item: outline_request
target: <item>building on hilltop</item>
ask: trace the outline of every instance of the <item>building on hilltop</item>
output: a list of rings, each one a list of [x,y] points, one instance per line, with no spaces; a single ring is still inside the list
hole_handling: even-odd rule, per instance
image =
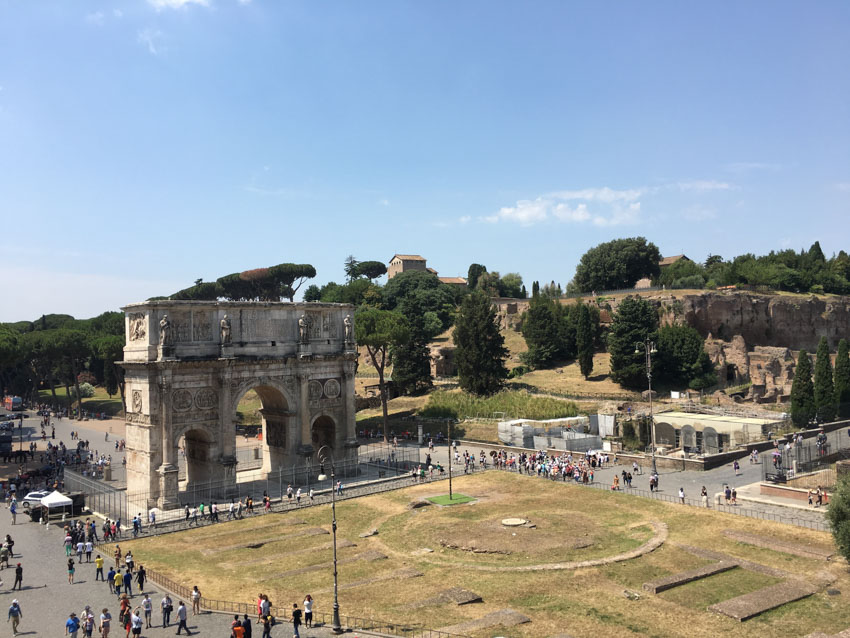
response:
[[[662,257],[658,265],[662,268],[669,266],[681,260],[692,261],[684,254],[677,255],[668,257]]]
[[[453,286],[464,287],[464,289],[467,285],[467,280],[462,277],[439,277],[439,279],[442,283]]]
[[[403,272],[414,270],[422,271],[431,270],[426,267],[426,259],[419,255],[415,255],[395,254],[389,261],[387,273],[388,279],[392,279],[394,276]],[[433,271],[435,275],[437,271]]]

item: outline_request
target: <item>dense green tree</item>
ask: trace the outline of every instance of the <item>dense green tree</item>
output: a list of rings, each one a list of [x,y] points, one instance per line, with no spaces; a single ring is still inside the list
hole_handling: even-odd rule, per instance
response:
[[[104,360],[104,385],[107,392],[110,397],[119,392],[123,404],[126,410],[125,394],[124,370],[115,363],[123,359],[124,336],[115,335],[104,335],[92,339],[90,344],[93,352]]]
[[[658,352],[656,356],[658,379],[664,383],[677,387],[687,386],[693,389],[700,389],[714,385],[717,381],[714,367],[704,349],[704,341],[701,335],[692,327],[685,325],[662,326],[659,330],[656,343]]]
[[[499,293],[501,297],[516,298],[523,298],[524,296],[522,292],[523,286],[523,281],[521,275],[517,273],[507,273],[499,279]]]
[[[366,278],[356,278],[344,284],[338,284],[334,282],[330,282],[319,289],[319,301],[327,303],[347,303],[357,306],[364,304],[376,306],[380,305],[381,297],[381,288]]]
[[[587,380],[593,369],[593,361],[595,336],[590,312],[587,306],[580,302],[576,304],[577,311],[576,334],[576,343],[577,357],[579,364],[581,373]]]
[[[508,353],[504,345],[504,339],[496,322],[495,310],[486,295],[478,291],[466,296],[456,317],[453,338],[457,349],[456,354],[459,382],[462,389],[477,395],[491,395],[501,388],[508,373],[504,362]]]
[[[635,237],[609,241],[590,249],[582,256],[574,278],[575,285],[583,292],[631,288],[642,277],[656,277],[660,271],[660,253],[656,246],[642,237]]]
[[[556,305],[550,298],[540,295],[531,297],[528,309],[524,315],[522,323],[522,334],[529,349],[522,357],[524,362],[534,368],[545,368],[563,355],[562,335],[558,328],[560,323],[556,317]]]
[[[840,339],[838,346],[834,371],[834,380],[835,400],[838,411],[838,416],[843,419],[850,418],[850,356],[847,339]]]
[[[821,337],[817,350],[814,377],[814,397],[817,422],[822,423],[832,422],[835,418],[836,410],[835,393],[833,379],[833,371],[828,344],[826,337]]]
[[[358,276],[358,271],[359,263],[353,255],[349,255],[344,261],[344,270],[347,278],[349,282]]]
[[[651,303],[637,296],[628,296],[620,304],[614,316],[608,338],[608,350],[610,354],[611,376],[612,380],[627,388],[642,389],[646,383],[645,354],[635,352],[636,343],[644,341],[648,337],[654,339],[658,324],[657,314]]]
[[[474,263],[469,266],[467,277],[467,285],[470,290],[475,290],[477,286],[479,277],[488,271],[484,265]]]
[[[383,420],[384,440],[389,441],[389,431],[385,369],[391,358],[391,351],[409,339],[409,328],[407,320],[400,313],[383,310],[373,307],[365,306],[358,310],[355,316],[355,337],[358,345],[365,347],[372,363],[378,373]]]
[[[427,271],[406,271],[391,278],[383,288],[383,302],[384,308],[389,310],[400,309],[405,299],[415,299],[415,308],[433,312],[438,315],[444,330],[452,324],[456,301],[450,286],[440,282],[437,276]]]
[[[532,297],[538,296],[540,288],[539,283],[539,282],[535,280],[532,285]]]
[[[306,288],[304,292],[303,299],[306,302],[316,302],[321,300],[321,289],[315,284],[311,284]]]
[[[693,288],[702,288],[706,281],[705,274],[705,269],[699,264],[686,259],[680,259],[680,260],[662,269],[659,275],[655,280],[655,285],[662,286],[672,289],[678,289],[686,287]]]
[[[356,270],[356,276],[360,277],[364,277],[371,280],[381,277],[387,273],[387,267],[383,262],[377,261],[365,261],[359,263]]]
[[[829,503],[826,515],[836,545],[841,555],[850,562],[850,476],[845,475],[840,477],[834,490],[829,497]]]
[[[814,387],[812,379],[812,371],[809,356],[805,349],[799,352],[797,365],[795,370],[791,393],[791,417],[795,427],[806,428],[816,415],[816,409],[814,395]]]
[[[398,391],[405,394],[417,394],[430,388],[432,384],[429,342],[442,331],[443,325],[436,313],[429,310],[427,296],[414,293],[400,300],[395,310],[407,318],[409,329],[409,337],[405,342],[393,347],[391,354],[393,363],[393,381]]]

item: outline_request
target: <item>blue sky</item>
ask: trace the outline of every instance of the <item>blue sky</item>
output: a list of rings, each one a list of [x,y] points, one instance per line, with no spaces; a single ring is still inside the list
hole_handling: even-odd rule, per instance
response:
[[[421,253],[441,275],[463,275],[472,261],[531,280],[567,282],[585,249],[616,237],[645,235],[667,255],[684,252],[693,258],[805,247],[818,239],[827,255],[850,247],[850,4],[843,2],[438,2],[294,2],[279,0],[136,0],[120,2],[0,0],[0,218],[6,231],[0,263],[0,321],[30,319],[51,311],[85,317],[235,271],[290,261],[315,264],[319,283],[342,280],[345,256],[386,261],[395,253]]]

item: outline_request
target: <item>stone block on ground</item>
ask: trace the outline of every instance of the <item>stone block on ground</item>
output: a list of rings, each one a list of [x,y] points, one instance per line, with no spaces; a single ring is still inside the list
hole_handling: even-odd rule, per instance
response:
[[[474,592],[458,587],[454,587],[442,591],[432,597],[418,601],[409,606],[411,608],[418,608],[427,606],[447,604],[463,605],[478,602],[482,602],[482,597]]]
[[[379,533],[377,529],[372,529],[372,530],[360,534],[359,537],[362,538],[366,538],[377,535]]]
[[[694,569],[666,576],[647,582],[643,584],[643,589],[655,594],[704,578],[733,569],[740,564],[735,561],[721,561],[707,565]]]
[[[770,610],[814,594],[817,590],[813,585],[797,580],[789,580],[709,606],[708,610],[724,615],[739,621],[744,621]]]

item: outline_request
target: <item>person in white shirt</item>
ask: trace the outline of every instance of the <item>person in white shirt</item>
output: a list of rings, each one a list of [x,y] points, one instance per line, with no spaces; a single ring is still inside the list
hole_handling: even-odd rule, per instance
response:
[[[177,612],[178,626],[176,634],[179,635],[181,628],[186,630],[186,635],[191,635],[187,626],[187,611],[185,605],[183,601],[179,601]]]
[[[312,623],[313,615],[312,611],[313,603],[314,602],[311,595],[307,594],[303,603],[304,607],[304,619],[305,627],[310,628],[312,627]]]
[[[152,610],[152,602],[148,593],[142,601],[142,608],[144,613],[145,625],[146,628],[151,628],[152,626],[151,622]]]

